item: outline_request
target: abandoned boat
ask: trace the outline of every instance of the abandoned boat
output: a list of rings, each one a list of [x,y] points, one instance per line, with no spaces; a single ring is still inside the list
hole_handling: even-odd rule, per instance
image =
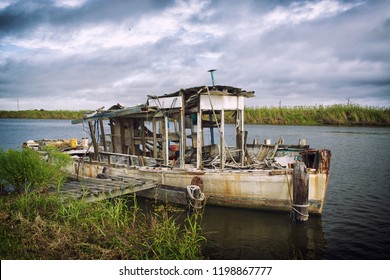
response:
[[[84,149],[73,148],[69,153],[77,154],[75,162],[70,171],[75,176],[81,177],[118,176],[147,179],[156,182],[158,187],[137,192],[137,195],[179,203],[186,203],[189,197],[199,204],[205,199],[209,205],[287,211],[292,211],[305,221],[309,213],[322,214],[329,175],[331,152],[325,149],[311,149],[302,138],[296,145],[286,145],[282,138],[276,143],[247,143],[247,135],[244,125],[244,99],[254,97],[254,92],[228,86],[215,85],[210,87],[204,86],[183,89],[173,93],[159,96],[148,96],[146,103],[132,107],[124,107],[118,104],[107,110],[98,110],[79,120],[72,120],[73,124],[85,123],[89,126],[91,143],[83,141]],[[235,145],[228,146],[225,139],[225,113],[235,119]],[[105,133],[109,126],[110,133]]]

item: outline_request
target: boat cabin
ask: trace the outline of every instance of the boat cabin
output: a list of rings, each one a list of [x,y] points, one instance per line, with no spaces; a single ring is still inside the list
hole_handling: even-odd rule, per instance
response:
[[[204,86],[182,89],[176,92],[159,96],[149,95],[146,104],[130,107],[123,107],[118,104],[104,111],[100,110],[86,116],[81,120],[72,121],[73,124],[87,122],[89,127],[92,141],[93,160],[118,163],[118,158],[127,159],[124,163],[133,166],[164,166],[185,169],[189,163],[192,168],[202,169],[206,166],[212,166],[219,169],[224,169],[226,165],[244,166],[245,160],[244,98],[253,97],[255,92],[227,86],[216,85],[211,87]],[[236,137],[235,146],[227,146],[224,135],[225,129],[225,111],[234,116]],[[107,119],[111,132],[106,134],[103,119]],[[207,135],[211,139],[204,139]],[[209,129],[209,133],[204,132]]]

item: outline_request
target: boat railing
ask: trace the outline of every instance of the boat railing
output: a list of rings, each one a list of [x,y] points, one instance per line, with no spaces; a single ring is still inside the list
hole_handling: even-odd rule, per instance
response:
[[[156,166],[160,160],[150,157],[133,155],[117,153],[107,152],[101,151],[99,152],[101,161],[105,163],[119,165],[132,166],[136,166],[140,167],[145,166]]]

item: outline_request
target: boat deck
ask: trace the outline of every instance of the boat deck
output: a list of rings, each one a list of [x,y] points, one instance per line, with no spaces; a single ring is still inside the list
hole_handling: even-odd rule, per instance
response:
[[[104,178],[94,178],[80,177],[77,179],[72,177],[65,183],[60,192],[65,199],[70,198],[83,199],[90,202],[97,201],[120,196],[145,190],[156,188],[158,183],[156,181],[122,176],[108,176]]]

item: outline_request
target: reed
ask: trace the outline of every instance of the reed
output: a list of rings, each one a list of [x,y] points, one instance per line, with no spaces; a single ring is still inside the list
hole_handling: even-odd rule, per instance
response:
[[[390,126],[390,107],[370,107],[357,105],[355,104],[347,105],[337,104],[339,105],[323,106],[325,105],[313,106],[276,107],[245,107],[245,122],[249,124],[291,125],[332,125],[355,126]],[[234,123],[234,114],[225,114],[226,122]]]
[[[322,105],[315,106],[273,107],[245,107],[245,121],[249,124],[295,125],[333,125],[356,126],[390,126],[390,107],[381,107],[363,106],[356,104],[337,104],[328,106]],[[26,110],[24,111],[0,111],[0,118],[17,118],[40,119],[81,119],[87,111],[56,110],[52,111],[40,110]],[[228,111],[225,116],[227,123],[234,123],[234,113]]]
[[[180,217],[175,217],[169,210],[165,209],[162,211],[157,211],[150,215],[149,219],[151,222],[147,232],[143,233],[144,239],[142,243],[144,250],[141,251],[140,258],[145,259],[156,259],[161,260],[178,259],[182,260],[189,259],[200,259],[202,255],[201,250],[201,245],[206,239],[201,234],[202,230],[200,224],[202,214],[198,213],[187,214],[184,223],[180,223]]]

